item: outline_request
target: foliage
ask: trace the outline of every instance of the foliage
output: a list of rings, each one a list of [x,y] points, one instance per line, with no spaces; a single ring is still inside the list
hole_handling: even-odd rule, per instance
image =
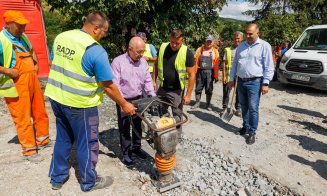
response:
[[[83,0],[45,0],[52,7],[51,10],[59,10],[62,16],[70,16],[67,20],[68,22],[64,29],[80,28],[84,18],[89,13],[95,10],[105,11],[111,20],[111,25],[109,33],[109,37],[101,42],[104,47],[110,51],[110,56],[113,57],[122,52],[127,44],[132,35],[130,30],[134,29],[147,32],[149,42],[153,44],[158,48],[162,42],[168,41],[170,31],[176,27],[184,30],[185,38],[185,43],[195,48],[202,44],[205,36],[210,33],[217,34],[221,28],[222,24],[216,19],[218,18],[217,9],[221,9],[227,0],[212,0],[208,1],[204,0],[181,0],[177,1],[171,0]]]
[[[44,20],[46,28],[47,44],[48,48],[51,49],[52,47],[53,42],[56,36],[57,35],[63,31],[63,24],[65,24],[65,23],[61,14],[57,11],[49,12],[50,8],[48,5],[44,4],[42,4],[42,6],[44,13]]]
[[[245,14],[253,16],[255,18],[254,22],[260,24],[262,36],[266,39],[272,44],[280,44],[284,41],[289,41],[294,42],[299,35],[303,30],[309,26],[322,23],[322,21],[327,19],[327,0],[303,0],[299,1],[291,0],[247,0],[256,5],[262,5],[260,9],[256,10],[246,11]]]

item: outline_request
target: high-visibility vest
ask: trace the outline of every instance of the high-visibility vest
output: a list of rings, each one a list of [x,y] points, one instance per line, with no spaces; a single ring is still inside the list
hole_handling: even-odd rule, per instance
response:
[[[62,33],[57,36],[54,42],[53,49],[54,55],[45,91],[45,95],[54,100],[64,105],[79,108],[87,108],[96,106],[102,103],[103,99],[103,92],[101,87],[94,77],[87,76],[82,67],[82,58],[87,48],[88,47],[97,42],[88,34],[80,30],[71,30]]]
[[[150,44],[146,44],[145,53],[144,51],[144,56],[149,57],[147,58],[152,58],[153,57],[151,53]],[[153,68],[154,62],[152,62],[148,61],[149,68],[149,72],[152,73],[153,72]]]
[[[0,97],[18,97],[18,93],[15,86],[13,79],[9,76],[3,75],[5,74],[0,74]],[[10,68],[10,66],[12,59],[13,49],[13,45],[11,41],[8,37],[7,38],[2,30],[0,33],[0,39],[3,49],[3,55],[4,65],[2,65],[6,68]],[[28,40],[27,36],[23,33],[21,37],[25,42],[28,46],[30,50],[31,47],[30,43]]]
[[[229,47],[227,48],[225,48],[225,52],[226,56],[227,64],[225,64],[225,65],[226,81],[229,82],[230,80],[230,74],[232,62],[232,57],[231,48]]]
[[[175,68],[178,74],[181,88],[181,90],[184,90],[186,81],[188,78],[187,72],[186,69],[186,62],[187,48],[188,47],[183,44],[180,48],[177,54],[175,62]],[[158,59],[158,78],[160,82],[160,85],[162,88],[164,79],[163,76],[163,56],[166,48],[169,44],[169,42],[165,43],[163,43],[160,47]]]

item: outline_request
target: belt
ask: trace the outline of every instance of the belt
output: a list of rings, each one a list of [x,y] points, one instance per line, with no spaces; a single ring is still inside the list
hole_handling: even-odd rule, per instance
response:
[[[238,79],[245,82],[248,81],[252,81],[258,79],[263,77],[256,77],[246,78],[242,78],[238,77]]]
[[[132,101],[142,98],[142,95],[137,96],[132,98],[127,98],[124,100],[128,101]]]

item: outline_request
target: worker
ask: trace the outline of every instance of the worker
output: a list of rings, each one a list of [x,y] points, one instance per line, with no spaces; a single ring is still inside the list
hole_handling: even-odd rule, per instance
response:
[[[103,12],[96,11],[91,13],[87,16],[82,28],[68,31],[62,33],[57,36],[54,41],[51,57],[52,63],[45,91],[45,95],[49,97],[54,114],[56,118],[56,127],[57,133],[50,167],[49,176],[51,179],[52,189],[59,190],[68,179],[70,166],[69,159],[73,144],[76,143],[77,156],[77,160],[81,177],[80,184],[82,191],[89,191],[104,188],[109,186],[113,183],[113,179],[109,176],[103,177],[98,176],[95,168],[98,160],[99,148],[98,136],[99,118],[97,106],[103,102],[103,91],[119,105],[122,107],[122,111],[129,115],[135,114],[135,108],[132,104],[127,102],[121,95],[116,85],[112,82],[113,77],[106,50],[97,42],[108,34],[109,20]]]
[[[24,159],[29,161],[38,163],[44,159],[38,154],[38,150],[47,147],[51,145],[49,138],[49,122],[45,107],[43,94],[39,83],[37,74],[38,70],[38,61],[34,50],[27,36],[24,32],[26,26],[29,22],[21,12],[12,10],[8,10],[3,15],[5,26],[0,33],[0,72],[2,74],[0,81],[0,96],[5,97],[5,100],[15,125],[19,141],[23,150]],[[32,118],[34,122],[30,122]]]
[[[233,45],[224,49],[225,55],[224,53],[222,73],[223,75],[222,79],[223,87],[223,96],[222,105],[223,111],[219,114],[222,115],[228,104],[231,90],[228,86],[227,84],[228,84],[230,78],[230,74],[231,66],[235,57],[236,49],[238,46],[243,40],[243,33],[239,31],[235,31],[234,36]],[[236,116],[241,117],[242,113],[241,112],[241,108],[238,97],[237,89],[236,89],[235,108],[236,109],[235,114]]]
[[[196,82],[195,95],[196,103],[193,105],[192,109],[198,108],[200,105],[201,96],[203,88],[205,88],[206,100],[206,105],[205,109],[211,111],[212,109],[211,105],[211,101],[213,90],[213,81],[218,82],[218,72],[219,58],[219,54],[217,49],[213,47],[214,36],[208,35],[205,40],[205,43],[196,50],[195,58],[196,74]]]
[[[177,116],[182,117],[183,104],[189,104],[191,96],[195,81],[194,61],[194,57],[193,53],[187,46],[183,44],[184,40],[184,36],[181,29],[172,29],[170,36],[170,42],[162,43],[160,47],[159,52],[158,59],[154,66],[153,78],[152,78],[154,87],[155,89],[157,76],[159,80],[159,88],[157,92],[158,98],[171,104],[179,109],[172,108],[172,113]],[[178,131],[178,140],[181,141],[182,131],[182,127],[177,127]],[[184,93],[186,86],[186,82],[187,80],[187,89],[184,97]]]
[[[147,44],[147,40],[146,33],[144,32],[139,32],[135,35],[137,36],[143,39],[143,40],[146,44],[145,45],[145,51],[143,56],[148,63],[149,67],[149,71],[152,76],[153,69],[153,66],[154,64],[157,60],[157,51],[153,45],[148,43]]]

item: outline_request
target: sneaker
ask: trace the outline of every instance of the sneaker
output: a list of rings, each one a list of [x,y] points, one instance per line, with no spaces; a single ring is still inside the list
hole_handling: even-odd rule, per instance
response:
[[[92,191],[98,189],[102,189],[108,187],[113,184],[113,180],[114,181],[112,177],[108,176],[104,177],[100,177],[98,176],[96,180],[95,185],[89,190]]]
[[[246,129],[242,127],[239,131],[235,132],[236,135],[245,135],[246,133]]]
[[[69,176],[61,183],[51,183],[52,185],[52,190],[58,190],[62,188],[63,184],[67,182],[69,178]]]
[[[50,141],[46,144],[42,146],[38,146],[37,148],[38,150],[42,150],[46,148],[54,146],[53,145],[53,144],[52,140],[48,140]]]
[[[139,158],[143,160],[145,160],[147,157],[147,153],[140,149],[136,149],[138,150],[133,150],[132,153],[134,154]]]
[[[43,161],[45,159],[43,158],[38,154],[36,153],[28,156],[24,156],[24,158],[22,159],[27,160],[33,163],[38,163]]]

